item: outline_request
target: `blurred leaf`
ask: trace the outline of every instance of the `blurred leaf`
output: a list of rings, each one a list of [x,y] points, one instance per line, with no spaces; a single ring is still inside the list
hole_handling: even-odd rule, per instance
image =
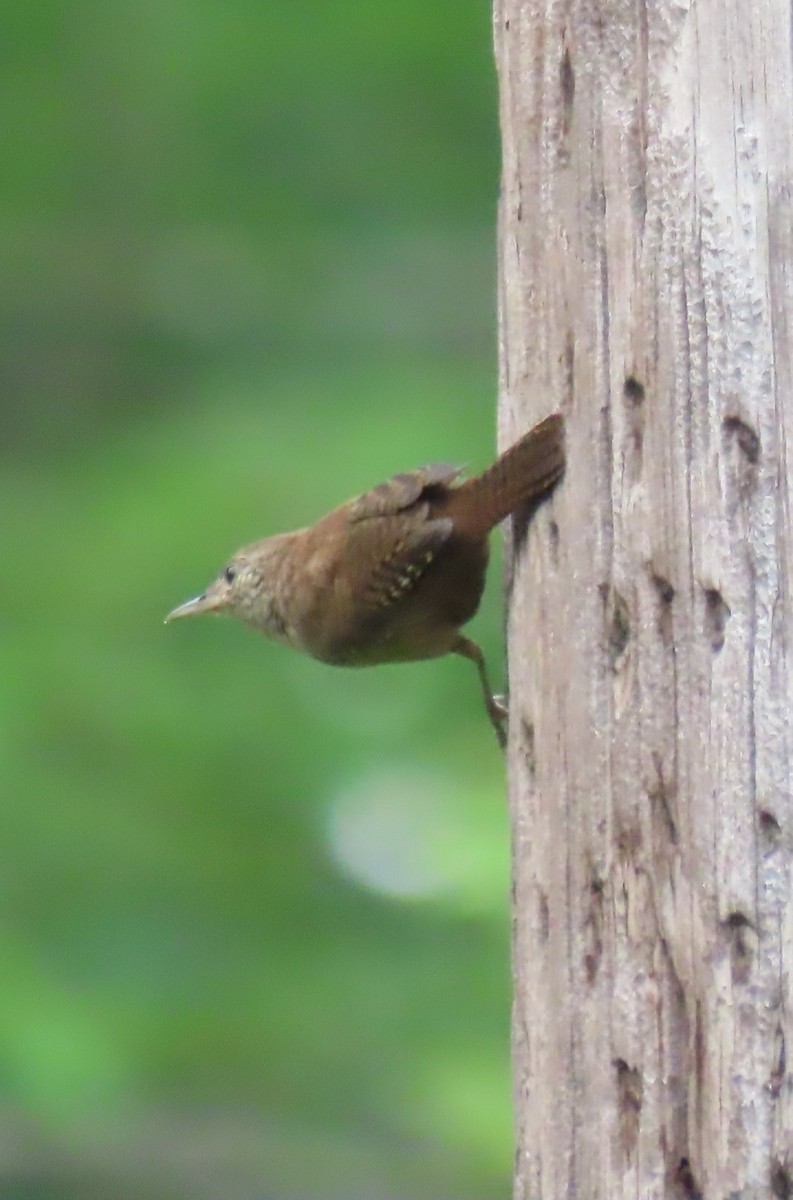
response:
[[[0,1021],[0,1192],[33,1200],[210,1200],[258,1197],[487,1200],[505,1194],[509,1171],[507,832],[502,764],[470,664],[454,659],[345,674],[298,656],[226,621],[163,628],[164,613],[204,585],[238,544],[304,522],[394,472],[439,458],[484,467],[494,450],[494,214],[497,185],[496,114],[487,6],[465,0],[450,10],[410,0],[394,8],[371,0],[133,4],[9,2],[4,13],[1,151],[14,168],[3,175],[0,321],[4,336],[0,494],[5,567],[0,595],[0,786],[5,803],[0,938],[4,970]],[[475,628],[500,676],[499,562]]]

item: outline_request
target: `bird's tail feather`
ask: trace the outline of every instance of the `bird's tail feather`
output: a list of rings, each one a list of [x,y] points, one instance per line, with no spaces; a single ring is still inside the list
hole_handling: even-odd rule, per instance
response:
[[[470,495],[472,515],[477,525],[483,532],[492,528],[521,505],[548,490],[563,474],[565,463],[564,421],[560,414],[552,414],[536,425],[507,450],[485,471],[460,485],[457,490],[461,500],[466,492]]]

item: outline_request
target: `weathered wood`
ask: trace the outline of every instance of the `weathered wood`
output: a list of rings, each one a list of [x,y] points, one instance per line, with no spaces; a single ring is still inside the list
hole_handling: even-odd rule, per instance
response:
[[[568,428],[568,475],[524,539],[515,529],[509,617],[511,797],[514,839],[516,1200],[689,1198],[730,1200],[793,1196],[792,974],[793,962],[793,767],[789,485],[793,454],[793,71],[790,4],[784,0],[700,0],[694,3],[494,0],[504,159],[500,230],[501,446],[547,412],[561,406]]]

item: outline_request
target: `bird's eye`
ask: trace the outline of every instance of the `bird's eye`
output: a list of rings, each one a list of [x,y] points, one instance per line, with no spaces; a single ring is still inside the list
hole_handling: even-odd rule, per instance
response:
[[[236,574],[236,569],[232,566],[228,566],[223,573],[225,580],[230,584],[234,581]]]

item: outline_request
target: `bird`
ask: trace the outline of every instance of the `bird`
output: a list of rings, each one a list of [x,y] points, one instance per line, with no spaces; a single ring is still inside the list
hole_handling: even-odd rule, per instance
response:
[[[267,636],[331,665],[354,667],[423,660],[453,653],[475,663],[487,713],[502,749],[506,744],[507,709],[503,700],[492,693],[482,648],[460,630],[476,613],[484,587],[491,530],[517,509],[549,492],[563,475],[565,466],[564,422],[560,414],[552,414],[530,429],[483,472],[461,482],[462,468],[439,462],[394,477],[332,510],[314,525],[262,539],[239,549],[205,591],[170,611],[165,622],[208,613],[229,614]]]

